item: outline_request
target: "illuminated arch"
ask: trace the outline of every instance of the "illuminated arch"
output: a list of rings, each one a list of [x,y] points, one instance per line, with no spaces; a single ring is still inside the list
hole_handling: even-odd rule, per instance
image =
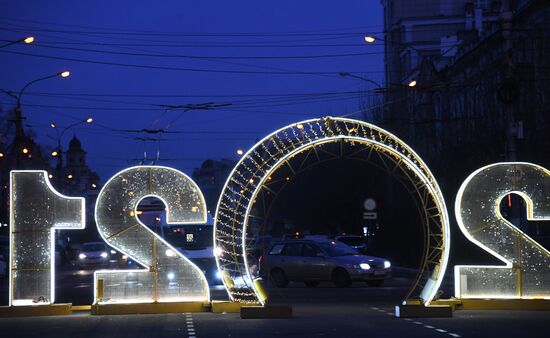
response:
[[[448,212],[440,188],[427,166],[415,152],[403,142],[385,130],[361,121],[342,118],[327,117],[299,122],[280,129],[265,137],[244,154],[229,176],[222,191],[218,204],[215,217],[214,240],[217,264],[225,286],[232,300],[238,302],[265,304],[262,295],[250,272],[246,249],[246,235],[250,211],[260,190],[270,176],[291,158],[309,149],[314,149],[320,145],[337,142],[363,146],[369,155],[373,153],[382,154],[391,159],[396,168],[400,169],[412,183],[418,196],[422,203],[426,238],[426,247],[419,273],[406,298],[411,299],[420,299],[426,306],[433,299],[442,281],[446,268],[450,244]]]

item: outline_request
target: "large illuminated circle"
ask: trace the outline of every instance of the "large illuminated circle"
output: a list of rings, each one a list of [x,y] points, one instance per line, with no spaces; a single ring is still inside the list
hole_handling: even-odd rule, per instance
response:
[[[280,129],[265,137],[244,154],[229,176],[222,191],[217,207],[215,219],[214,239],[216,259],[225,286],[232,300],[238,302],[264,304],[262,293],[252,276],[247,258],[246,237],[249,215],[258,193],[274,172],[288,160],[304,151],[332,142],[341,142],[368,147],[370,153],[375,152],[392,158],[396,166],[402,168],[415,188],[422,201],[426,231],[426,249],[420,271],[406,299],[419,299],[425,304],[429,304],[434,297],[442,281],[446,268],[450,244],[448,212],[441,191],[434,177],[426,165],[414,151],[394,135],[378,127],[361,121],[342,118],[327,117],[299,122]]]

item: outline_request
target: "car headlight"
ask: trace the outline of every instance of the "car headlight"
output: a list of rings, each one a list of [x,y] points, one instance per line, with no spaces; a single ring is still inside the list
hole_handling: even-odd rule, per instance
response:
[[[79,259],[85,259],[86,257],[87,256],[83,253],[80,253],[79,255]]]
[[[116,254],[116,251],[114,250],[110,250],[110,252],[112,255]]]
[[[391,267],[391,263],[388,261],[384,261],[384,268],[390,268]]]
[[[368,264],[366,263],[362,263],[359,265],[361,269],[366,270],[372,269],[370,268],[372,267]]]
[[[105,252],[104,252],[99,255],[103,258],[107,258],[108,256],[109,255]]]

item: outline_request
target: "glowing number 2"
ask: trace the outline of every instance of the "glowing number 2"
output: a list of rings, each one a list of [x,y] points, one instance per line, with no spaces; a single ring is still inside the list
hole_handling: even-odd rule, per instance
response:
[[[550,220],[550,171],[531,163],[497,163],[480,169],[470,175],[462,185],[457,196],[455,211],[459,227],[469,240],[504,262],[506,266],[455,266],[455,297],[463,298],[550,298],[550,252],[502,217],[499,206],[502,199],[509,193],[519,194],[525,200],[527,207],[527,219],[532,220]]]
[[[95,272],[94,302],[99,304],[114,303],[131,303],[197,301],[209,301],[208,283],[202,271],[174,248],[139,221],[137,217],[137,206],[144,197],[156,197],[162,200],[166,207],[167,223],[206,223],[206,207],[201,191],[192,180],[181,172],[171,168],[155,166],[138,166],[126,169],[114,175],[105,185],[98,196],[95,212],[96,222],[101,235],[107,243],[142,265],[147,270],[100,270]]]
[[[54,302],[55,288],[54,284],[55,266],[55,230],[62,229],[83,229],[85,225],[85,209],[84,198],[63,196],[52,187],[48,179],[46,171],[30,170],[15,170],[10,173],[10,184],[11,188],[10,201],[10,261],[9,304],[14,306],[23,305],[46,305]]]

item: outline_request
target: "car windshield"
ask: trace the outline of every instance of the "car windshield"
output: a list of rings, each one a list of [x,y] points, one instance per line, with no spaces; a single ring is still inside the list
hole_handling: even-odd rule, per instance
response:
[[[91,244],[91,243],[89,244],[84,244],[83,247],[83,251],[95,252],[100,251],[105,251],[106,248],[104,244],[96,243]]]
[[[338,238],[338,240],[348,245],[353,246],[358,246],[363,245],[365,244],[364,240],[360,237],[340,237],[342,238]]]
[[[356,250],[342,243],[335,241],[331,241],[333,242],[329,242],[319,243],[319,244],[328,254],[328,255],[333,257],[338,256],[354,255],[358,253]]]

